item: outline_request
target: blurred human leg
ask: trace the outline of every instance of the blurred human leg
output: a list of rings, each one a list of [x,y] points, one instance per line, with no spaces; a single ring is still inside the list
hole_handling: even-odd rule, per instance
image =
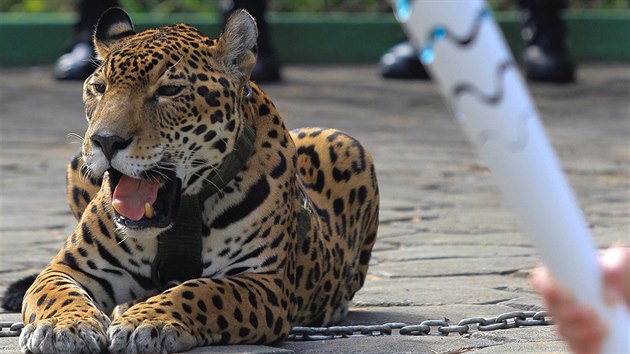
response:
[[[575,65],[569,57],[565,42],[566,38],[566,29],[561,17],[561,12],[567,6],[564,0],[518,0],[522,19],[522,27],[521,36],[525,43],[526,48],[523,54],[523,60],[526,77],[531,80],[537,81],[561,83],[573,82],[575,78]]]
[[[94,50],[92,42],[92,34],[100,16],[103,12],[110,8],[119,6],[117,0],[80,0],[77,5],[77,10],[79,18],[74,27],[72,43],[68,51],[57,59],[54,65],[54,77],[59,80],[84,80],[93,72],[96,67]]]

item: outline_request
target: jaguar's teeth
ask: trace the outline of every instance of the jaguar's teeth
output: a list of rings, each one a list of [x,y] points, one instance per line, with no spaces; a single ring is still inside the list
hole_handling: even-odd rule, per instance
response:
[[[115,211],[119,214],[121,214],[120,205],[121,204],[120,200],[116,199],[115,198],[112,202],[112,205]]]
[[[154,216],[155,212],[153,206],[148,203],[145,203],[144,209],[145,207],[145,212],[144,216],[147,218],[151,218]]]

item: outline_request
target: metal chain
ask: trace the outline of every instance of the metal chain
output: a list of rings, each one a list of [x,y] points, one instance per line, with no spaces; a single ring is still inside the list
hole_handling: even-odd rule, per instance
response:
[[[21,322],[0,322],[0,337],[15,337],[19,336],[21,331],[24,326],[25,325]]]
[[[354,336],[370,336],[391,335],[396,330],[399,335],[442,335],[446,336],[451,333],[468,334],[478,331],[489,331],[527,326],[537,326],[554,324],[546,311],[515,311],[502,314],[496,317],[488,318],[476,317],[463,319],[456,324],[450,324],[445,320],[426,320],[417,325],[410,325],[403,323],[388,323],[380,325],[356,326],[307,327],[293,327],[286,341],[304,341],[333,339],[338,337],[343,338]]]
[[[450,324],[445,320],[426,320],[417,325],[410,325],[403,323],[387,323],[379,325],[362,325],[319,327],[293,327],[285,341],[306,341],[332,339],[339,337],[344,338],[352,336],[372,336],[391,335],[396,331],[401,335],[409,335],[413,336],[424,335],[449,335],[450,333],[469,334],[476,331],[489,331],[527,326],[537,326],[554,324],[546,311],[515,311],[506,313],[487,319],[480,317],[467,318],[460,321],[456,324]],[[0,322],[0,337],[18,337],[25,324],[21,322]]]

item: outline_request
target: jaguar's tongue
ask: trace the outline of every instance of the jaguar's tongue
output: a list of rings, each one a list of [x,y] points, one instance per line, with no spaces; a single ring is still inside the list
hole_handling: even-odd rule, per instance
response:
[[[154,180],[140,179],[132,178],[123,174],[115,188],[112,199],[112,204],[115,210],[121,215],[134,221],[140,220],[145,214],[149,218],[153,216],[153,209],[152,205],[156,201],[158,192],[160,185],[159,181]]]

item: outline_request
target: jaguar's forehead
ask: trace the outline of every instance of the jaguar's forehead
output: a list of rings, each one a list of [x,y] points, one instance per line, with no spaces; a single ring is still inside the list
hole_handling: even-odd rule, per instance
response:
[[[202,68],[209,69],[212,65],[210,61],[212,55],[208,50],[216,44],[216,40],[207,37],[191,26],[183,24],[179,24],[144,31],[124,39],[117,46],[105,59],[104,67],[105,73],[113,83],[119,80],[145,82],[163,74],[166,70],[175,66],[179,68],[185,67],[193,69]]]

